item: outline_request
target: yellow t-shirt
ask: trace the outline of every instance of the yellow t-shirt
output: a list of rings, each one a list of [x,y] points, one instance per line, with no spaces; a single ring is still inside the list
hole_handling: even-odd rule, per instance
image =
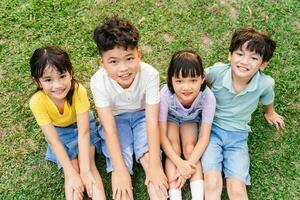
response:
[[[64,113],[60,114],[58,109],[54,103],[42,90],[37,92],[31,97],[29,105],[36,119],[37,123],[41,126],[49,124],[56,126],[62,127],[66,127],[76,122],[76,114],[79,114],[88,111],[90,107],[90,104],[88,98],[86,89],[80,84],[75,83],[75,87],[74,92],[72,99],[72,107],[65,100],[64,107]]]

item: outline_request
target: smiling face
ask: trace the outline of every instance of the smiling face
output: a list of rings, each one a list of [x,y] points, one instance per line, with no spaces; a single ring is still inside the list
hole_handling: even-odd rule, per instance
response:
[[[125,89],[130,87],[130,86],[133,82],[136,75],[139,69],[140,55],[139,50],[138,52],[137,48],[131,49],[128,48],[127,50],[121,47],[115,47],[114,49],[103,52],[100,58],[100,61],[104,68],[107,72],[110,77],[118,83],[121,87]]]
[[[173,76],[172,78],[172,82],[174,90],[178,99],[183,106],[186,107],[190,107],[195,99],[198,95],[200,91],[201,86],[204,81],[204,80],[201,76],[195,77],[187,77],[183,78],[180,73],[180,76],[178,77]]]
[[[59,102],[64,101],[71,87],[71,82],[72,78],[71,74],[67,71],[63,73],[61,73],[54,68],[55,67],[47,66],[44,71],[42,77],[40,78],[39,79],[38,83],[40,88],[46,93],[53,102]]]
[[[236,50],[231,53],[229,53],[228,60],[229,60],[231,64],[232,74],[233,78],[236,78],[245,80],[249,81],[255,74],[259,69],[263,69],[267,66],[267,62],[263,62],[263,60],[262,56],[258,54],[253,51],[246,50],[247,44],[246,42],[242,47]]]

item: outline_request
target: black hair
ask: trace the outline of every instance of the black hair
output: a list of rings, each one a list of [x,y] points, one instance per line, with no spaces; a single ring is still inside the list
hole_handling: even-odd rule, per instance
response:
[[[43,76],[44,71],[48,66],[52,67],[58,71],[60,73],[62,73],[69,72],[71,76],[73,76],[73,67],[70,59],[68,54],[63,50],[59,48],[52,46],[44,46],[46,47],[39,48],[35,50],[31,58],[30,59],[31,75],[35,82],[39,83],[39,79]],[[68,93],[67,94],[66,99],[69,104],[72,105],[72,97],[74,93],[75,83],[76,81],[72,78],[71,83],[71,87]],[[37,91],[42,90],[42,88],[38,85]]]
[[[167,84],[170,91],[173,95],[175,93],[172,82],[172,78],[174,75],[177,79],[180,75],[184,78],[189,77],[197,77],[201,76],[203,78],[205,77],[204,72],[203,63],[202,65],[202,60],[199,55],[195,52],[191,50],[184,50],[174,53],[173,55],[170,62],[167,73]],[[206,86],[206,82],[204,81],[201,86],[200,91],[204,91],[204,90]]]
[[[136,27],[133,26],[130,21],[124,20],[119,18],[115,16],[115,17],[110,18],[106,18],[106,19],[103,24],[96,27],[94,31],[93,38],[97,46],[100,55],[102,55],[102,53],[106,51],[111,50],[116,47],[121,47],[125,49],[126,51],[129,47],[129,49],[133,49],[137,47],[138,46],[139,36],[139,32]]]
[[[254,51],[262,57],[263,61],[263,62],[267,62],[271,59],[276,48],[276,42],[269,36],[265,33],[256,31],[252,28],[242,28],[236,30],[233,35],[232,38],[229,51],[231,52],[231,54],[236,50],[241,48],[246,42],[247,44],[246,50]]]

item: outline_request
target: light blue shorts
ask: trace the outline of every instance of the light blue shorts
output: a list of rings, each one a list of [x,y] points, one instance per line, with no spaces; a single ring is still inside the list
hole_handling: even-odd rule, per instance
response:
[[[241,180],[247,185],[250,185],[250,177],[249,172],[250,162],[247,143],[248,137],[248,132],[228,131],[221,128],[215,125],[213,125],[211,130],[211,134],[209,143],[201,159],[202,166],[204,172],[211,171],[223,171],[225,178],[231,178]]]
[[[117,128],[119,140],[121,148],[123,158],[125,162],[127,168],[130,174],[133,174],[133,152],[138,163],[139,160],[144,154],[148,152],[148,144],[146,126],[145,111],[143,110],[141,111],[124,113],[114,116]],[[102,152],[106,158],[106,170],[108,173],[114,170],[112,161],[109,154],[106,143],[103,127],[100,123],[98,130],[101,138],[101,146]]]
[[[60,139],[63,144],[66,151],[70,159],[70,160],[74,160],[78,154],[78,132],[77,123],[75,123],[67,127],[55,127],[56,130]],[[94,116],[92,112],[90,112],[90,144],[95,145],[96,152],[100,153],[101,151],[100,143],[100,139],[97,134],[97,130]],[[62,166],[59,162],[50,145],[46,138],[46,140],[48,144],[45,159],[53,162],[57,165],[58,169],[62,169]]]

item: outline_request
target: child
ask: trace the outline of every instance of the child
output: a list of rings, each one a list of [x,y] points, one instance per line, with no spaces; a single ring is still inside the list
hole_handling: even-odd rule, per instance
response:
[[[102,66],[91,78],[91,88],[100,121],[99,131],[102,141],[102,151],[106,157],[107,172],[112,172],[111,180],[114,199],[133,199],[131,180],[130,174],[133,174],[133,152],[135,155],[136,161],[141,163],[146,174],[146,183],[150,199],[167,198],[167,178],[164,174],[159,156],[160,152],[160,138],[158,122],[159,106],[160,97],[159,92],[159,74],[157,70],[151,66],[140,61],[140,54],[138,48],[139,35],[138,31],[130,22],[113,17],[114,18],[107,19],[103,25],[97,27],[94,31],[94,39],[97,45],[100,55],[99,60]]]
[[[87,190],[88,196],[94,199],[105,199],[105,194],[101,178],[94,161],[95,146],[100,140],[96,135],[96,131],[95,120],[91,112],[89,115],[90,106],[85,87],[74,81],[73,74],[74,74],[71,62],[67,53],[59,48],[48,46],[47,47],[36,49],[30,60],[31,76],[38,87],[37,91],[31,98],[30,103],[30,107],[47,140],[48,144],[46,155],[46,159],[52,161],[57,164],[58,169],[63,168],[65,179],[65,187],[66,199],[83,199],[84,188]]]
[[[192,51],[179,51],[174,54],[169,65],[167,77],[167,85],[164,85],[161,91],[160,114],[159,118],[161,134],[161,143],[164,151],[167,157],[165,165],[166,172],[169,182],[169,194],[170,200],[182,199],[181,194],[181,189],[187,179],[190,180],[191,191],[193,200],[203,199],[203,181],[202,168],[199,160],[208,144],[212,122],[214,117],[215,107],[215,98],[210,89],[206,87],[203,67],[201,59],[199,55]],[[185,160],[181,158],[181,147],[182,149]]]
[[[202,157],[202,163],[204,172],[205,188],[205,200],[220,199],[222,190],[222,180],[221,171],[223,171],[227,185],[227,192],[230,199],[248,199],[245,185],[250,185],[249,167],[250,165],[247,142],[250,129],[248,125],[251,119],[251,115],[256,109],[260,101],[266,108],[264,116],[269,123],[275,125],[277,129],[284,126],[284,118],[276,113],[273,105],[274,99],[274,80],[262,72],[271,58],[276,47],[276,43],[268,36],[264,33],[258,32],[251,28],[245,28],[237,30],[232,37],[228,58],[231,64],[217,64],[207,69],[206,74],[207,79],[212,85],[212,90],[216,98],[216,112],[211,133],[210,141],[205,152]]]

